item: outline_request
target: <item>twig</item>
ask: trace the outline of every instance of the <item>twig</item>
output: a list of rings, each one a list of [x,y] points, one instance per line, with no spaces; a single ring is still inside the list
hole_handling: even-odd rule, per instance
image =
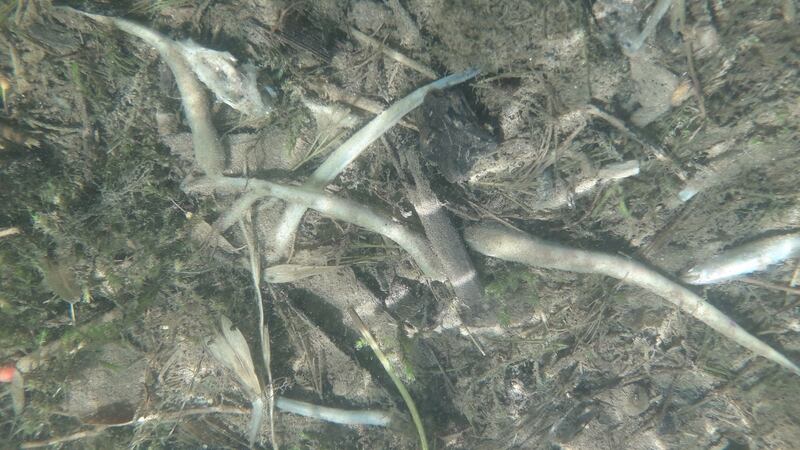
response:
[[[281,305],[276,304],[276,310],[281,317],[283,323],[288,325],[287,334],[291,340],[293,334],[298,343],[309,371],[314,390],[320,399],[323,400],[323,391],[322,372],[320,360],[314,356],[309,348],[309,344],[305,333],[301,333],[292,317],[287,314],[290,312],[306,323],[306,327],[313,328],[313,324],[290,304],[287,302]],[[285,312],[282,306],[287,307]]]
[[[675,388],[680,377],[682,373],[678,372],[680,373],[675,374],[670,383],[667,387],[666,393],[662,395],[662,403],[658,406],[658,411],[652,418],[654,426],[660,426],[664,423],[664,419],[666,415],[669,406],[672,400],[673,395],[675,391]]]
[[[636,255],[646,259],[657,252],[670,241],[676,230],[689,216],[695,209],[698,202],[690,198],[686,203],[682,204],[681,208],[669,218],[667,224],[659,230],[658,230],[649,243],[641,247],[636,253]]]
[[[136,426],[155,421],[175,421],[187,417],[201,415],[216,414],[246,415],[252,413],[251,409],[232,406],[219,406],[213,407],[185,409],[181,411],[156,413],[141,417],[125,422],[114,424],[98,425],[90,430],[86,430],[63,436],[43,440],[23,442],[19,448],[25,449],[45,447],[95,436],[110,428]],[[276,407],[287,412],[339,424],[389,426],[394,419],[390,412],[375,410],[345,410],[326,407],[277,396]]]
[[[482,345],[480,344],[469,326],[462,324],[460,328],[460,331],[467,335],[470,340],[483,357],[488,356]]]
[[[468,199],[467,198],[467,202],[476,210],[485,214],[485,217],[488,217],[497,222],[502,224],[511,229],[522,231],[510,222],[498,216],[488,209]]]
[[[560,226],[555,229],[564,230],[569,228],[573,228],[588,218],[592,216],[595,211],[599,206],[604,204],[607,197],[606,190],[604,189],[599,189],[595,194],[593,199],[591,203],[584,213],[580,217],[573,221]]]
[[[276,284],[283,283],[291,283],[308,277],[342,269],[343,265],[323,266],[314,266],[295,264],[278,264],[266,268],[263,272],[264,278],[267,282]]]
[[[409,410],[417,430],[420,439],[421,449],[428,450],[428,445],[423,423],[413,400],[402,382],[396,374],[391,364],[386,356],[380,348],[377,342],[365,324],[355,310],[350,306],[347,311],[364,339],[371,348],[399,391]]]
[[[789,287],[778,284],[760,280],[755,278],[745,277],[740,280],[748,284],[754,285],[762,287],[769,289],[776,290],[784,292],[795,295],[800,295],[800,288],[793,287]]]
[[[94,132],[85,93],[86,90],[78,67],[73,63],[67,63],[66,67],[71,75],[73,84],[75,85],[74,94],[74,98],[77,110],[82,123],[81,136],[82,149],[84,153],[81,157],[86,158],[91,158],[94,148]]]
[[[659,160],[669,165],[676,175],[682,181],[686,181],[688,177],[684,169],[668,154],[667,150],[657,144],[650,142],[634,130],[626,126],[624,122],[611,114],[594,105],[589,105],[584,109],[590,115],[601,118],[620,131],[644,147]]]
[[[440,361],[438,356],[431,347],[424,342],[424,340],[420,340],[419,344],[430,353],[431,356],[438,369],[440,374],[442,377],[450,397],[455,397],[456,393],[456,389],[449,377],[446,371]]]
[[[381,50],[385,55],[410,68],[417,71],[428,78],[433,80],[438,78],[437,74],[430,68],[422,64],[417,62],[401,53],[386,46],[381,42],[367,35],[353,27],[349,27],[350,34],[358,40],[362,45],[375,47]]]
[[[375,115],[379,114],[386,108],[377,102],[363,97],[350,94],[333,84],[325,82],[321,83],[308,82],[307,86],[319,94],[329,99],[330,101],[342,103],[370,113]],[[401,119],[398,124],[408,129],[419,132],[418,127],[404,119]]]
[[[707,116],[702,88],[694,65],[693,46],[691,40],[687,38],[687,34],[684,32],[684,50],[686,55],[689,72],[692,82],[693,93],[700,109],[701,118],[705,120]]]

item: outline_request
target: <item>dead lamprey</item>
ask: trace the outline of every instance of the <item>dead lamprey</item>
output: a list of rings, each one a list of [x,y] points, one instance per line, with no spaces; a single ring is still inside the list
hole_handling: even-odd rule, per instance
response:
[[[447,212],[439,201],[423,171],[419,157],[414,151],[406,151],[400,157],[404,159],[414,181],[414,187],[407,186],[408,194],[422,224],[429,241],[457,297],[467,306],[471,316],[482,316],[481,312],[486,311],[487,306],[483,298],[483,288],[461,237],[454,227]]]
[[[800,254],[800,233],[791,233],[759,239],[754,241],[725,251],[705,262],[688,269],[682,276],[682,280],[688,283],[697,285],[718,283],[736,278],[754,272],[764,270],[770,266],[781,262]]]
[[[483,224],[470,227],[465,232],[465,240],[474,250],[489,256],[539,267],[583,273],[594,273],[606,275],[646,289],[660,296],[709,326],[727,338],[760,355],[800,375],[800,368],[782,354],[742,328],[721,311],[688,289],[662,275],[641,263],[614,255],[571,248],[542,240],[521,232],[509,230],[496,225]]]
[[[155,48],[170,68],[175,77],[188,123],[192,132],[193,144],[196,162],[200,169],[210,176],[220,175],[224,167],[225,159],[225,153],[212,121],[208,106],[208,98],[204,89],[194,74],[183,56],[181,47],[175,42],[163,35],[142,25],[123,19],[87,13],[69,8],[63,9],[81,14],[101,23],[112,25],[129,34],[136,36]]]
[[[474,77],[479,73],[476,69],[469,69],[465,71],[447,76],[417,89],[385,110],[334,150],[322,164],[314,171],[305,185],[309,189],[320,190],[334,179],[372,143],[397,123],[407,114],[422,103],[429,92],[450,87],[466,81]],[[285,257],[289,255],[293,243],[296,230],[307,208],[299,205],[288,205],[285,209],[275,237],[275,246],[278,254]]]
[[[274,197],[289,203],[298,205],[304,209],[314,209],[329,217],[351,223],[380,234],[395,242],[410,254],[424,274],[434,280],[443,280],[444,276],[440,264],[427,239],[392,217],[351,201],[335,197],[304,187],[282,185],[264,180],[249,178],[219,177],[191,180],[183,185],[184,191],[208,194],[212,192],[231,194],[256,195],[262,197]]]
[[[347,425],[365,425],[386,427],[398,422],[396,415],[390,411],[376,410],[349,410],[327,407],[291,399],[284,397],[276,397],[276,407],[283,411],[328,422]]]
[[[578,180],[571,186],[559,185],[540,196],[540,200],[532,202],[527,205],[530,210],[552,210],[564,207],[574,207],[575,199],[589,194],[597,189],[614,181],[638,175],[640,171],[640,164],[636,159],[617,163],[613,163],[595,171],[593,175]],[[542,176],[542,182],[553,182]]]
[[[98,22],[113,26],[127,33],[137,37],[154,47],[170,68],[175,78],[180,94],[187,121],[191,129],[196,163],[201,170],[210,176],[219,176],[224,168],[225,160],[225,152],[212,121],[208,106],[208,97],[205,90],[193,72],[190,64],[184,56],[184,47],[163,35],[142,25],[123,19],[112,17],[92,14],[66,7],[61,9],[86,16]]]

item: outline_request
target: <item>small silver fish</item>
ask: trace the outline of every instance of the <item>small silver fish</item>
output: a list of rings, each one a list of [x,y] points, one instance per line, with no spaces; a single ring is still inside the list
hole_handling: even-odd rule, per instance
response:
[[[800,233],[792,233],[760,239],[725,251],[705,262],[697,265],[686,271],[681,277],[684,282],[697,285],[717,283],[728,280],[750,273],[763,270],[774,264],[776,264],[800,254]]]

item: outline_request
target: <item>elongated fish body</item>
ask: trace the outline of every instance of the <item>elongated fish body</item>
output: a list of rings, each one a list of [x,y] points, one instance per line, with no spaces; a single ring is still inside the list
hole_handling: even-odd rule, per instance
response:
[[[757,240],[723,252],[704,263],[695,266],[685,272],[682,277],[683,282],[697,285],[718,283],[729,280],[754,272],[763,270],[774,264],[776,264],[800,254],[800,233],[791,233]]]
[[[485,224],[469,225],[464,232],[465,241],[476,252],[489,256],[542,268],[570,271],[580,273],[594,273],[612,277],[647,290],[670,302],[734,342],[800,375],[800,367],[776,350],[740,326],[720,310],[688,288],[666,277],[658,271],[634,260],[611,254],[572,248],[543,240],[519,231],[512,231],[495,224]]]

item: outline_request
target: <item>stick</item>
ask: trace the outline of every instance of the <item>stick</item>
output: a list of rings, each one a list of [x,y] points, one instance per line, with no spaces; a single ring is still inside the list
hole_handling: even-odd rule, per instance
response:
[[[100,434],[110,428],[142,424],[156,420],[171,421],[195,415],[216,414],[216,413],[241,415],[248,414],[250,411],[246,409],[226,406],[214,407],[187,409],[182,411],[167,413],[157,413],[116,424],[97,425],[93,429],[81,431],[68,435],[43,440],[23,442],[20,446],[21,449],[25,449],[45,447],[95,436]]]
[[[633,38],[629,37],[623,37],[621,40],[621,44],[625,49],[631,53],[636,53],[641,48],[645,41],[655,30],[658,24],[672,4],[672,0],[659,0],[653,9],[653,10],[646,20],[645,26],[639,34]]]
[[[350,106],[370,113],[374,115],[377,115],[384,111],[384,106],[377,102],[363,97],[350,94],[332,83],[322,82],[316,83],[308,81],[307,86],[318,94],[325,97],[329,100],[334,102],[343,103]],[[398,124],[408,129],[418,132],[417,126],[405,120],[400,120]]]
[[[438,78],[437,74],[430,68],[420,63],[419,63],[397,51],[385,46],[383,43],[367,35],[353,27],[350,27],[348,31],[354,37],[363,45],[379,48],[385,55],[410,68],[417,71],[428,78],[433,80]]]
[[[338,424],[357,425],[390,426],[394,418],[391,412],[376,410],[347,410],[327,407],[277,396],[275,403],[277,408],[290,413]],[[251,409],[231,406],[210,407],[187,409],[175,412],[165,412],[152,414],[121,423],[96,426],[92,429],[86,430],[63,436],[43,440],[23,442],[19,448],[25,449],[45,447],[98,435],[110,428],[137,425],[155,421],[174,421],[191,416],[211,414],[221,414],[246,415],[251,413]]]
[[[754,278],[748,277],[744,277],[739,281],[749,284],[762,287],[769,289],[776,290],[784,292],[795,295],[800,295],[800,288],[783,286],[779,284],[764,281]]]
[[[594,105],[589,105],[584,109],[588,114],[600,118],[604,120],[627,136],[634,140],[651,152],[655,158],[669,165],[681,181],[686,181],[688,176],[683,168],[670,156],[666,150],[659,145],[651,142],[632,129],[626,126],[624,122],[611,114]]]
[[[695,68],[693,52],[693,46],[691,40],[688,39],[687,34],[689,33],[684,33],[684,50],[686,54],[687,64],[692,82],[692,90],[700,110],[701,118],[705,120],[707,116],[702,88],[697,72]]]

